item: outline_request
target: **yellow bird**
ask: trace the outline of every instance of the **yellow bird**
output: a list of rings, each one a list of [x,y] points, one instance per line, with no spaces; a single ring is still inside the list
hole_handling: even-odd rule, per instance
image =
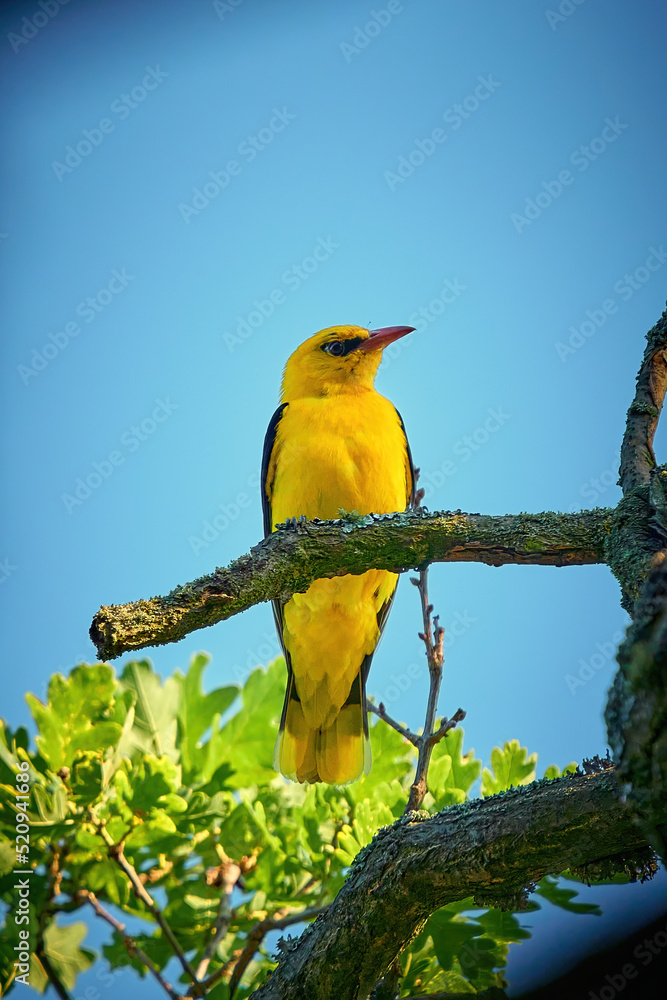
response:
[[[392,404],[375,390],[374,382],[384,347],[414,330],[404,326],[370,330],[356,326],[336,326],[321,331],[304,342],[288,359],[282,379],[281,404],[271,419],[265,438],[261,477],[265,536],[289,518],[337,518],[340,509],[366,514],[402,511],[414,501],[415,481],[413,465],[402,418]],[[398,574],[372,569],[363,574],[316,580],[307,590],[284,603],[274,601],[274,615],[287,666],[288,677],[274,764],[289,779],[300,782],[346,784],[371,768],[365,688],[370,665],[394,598]]]

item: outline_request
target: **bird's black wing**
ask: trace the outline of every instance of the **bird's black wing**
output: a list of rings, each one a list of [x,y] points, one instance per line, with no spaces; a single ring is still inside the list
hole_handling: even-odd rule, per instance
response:
[[[410,488],[407,506],[411,508],[415,506],[416,483],[416,475],[410,448],[404,423],[400,413],[397,409],[396,411],[404,436],[410,473],[410,483],[408,484]]]
[[[273,482],[266,482],[277,429],[279,423],[284,411],[288,404],[284,402],[274,413],[268,426],[264,441],[261,471],[261,494],[264,524],[264,533],[265,537],[271,534],[273,527],[271,513],[271,504],[267,491],[272,489]]]
[[[264,527],[264,534],[267,538],[272,532],[273,527],[272,516],[272,505],[269,495],[272,491],[273,481],[268,482],[269,467],[274,446],[277,428],[288,403],[284,403],[274,412],[267,429],[264,442],[260,480]],[[283,636],[284,620],[282,603],[277,599],[272,601],[273,611],[276,628],[288,671],[285,699],[280,722],[280,732],[284,729],[288,705],[291,698],[298,698],[293,680],[293,674],[290,656],[284,645]]]

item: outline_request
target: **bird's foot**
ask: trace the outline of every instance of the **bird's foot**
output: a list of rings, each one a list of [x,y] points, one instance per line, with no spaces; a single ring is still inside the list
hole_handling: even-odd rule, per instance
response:
[[[299,531],[305,524],[306,526],[308,520],[306,516],[302,514],[298,517],[290,517],[286,519],[285,523],[287,528],[292,530]]]

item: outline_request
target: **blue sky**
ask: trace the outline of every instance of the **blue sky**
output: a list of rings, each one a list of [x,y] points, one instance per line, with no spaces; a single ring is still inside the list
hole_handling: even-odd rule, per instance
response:
[[[3,25],[6,157],[0,223],[6,330],[1,371],[4,421],[2,712],[14,725],[27,722],[26,689],[43,696],[49,675],[95,656],[87,631],[97,607],[163,593],[241,555],[262,536],[258,473],[264,430],[276,405],[282,368],[290,352],[316,330],[338,323],[419,326],[386,357],[375,384],[402,412],[430,508],[497,513],[615,505],[618,451],[646,331],[663,312],[667,282],[663,32],[666,14],[658,0],[511,4],[426,0],[380,3],[162,2],[80,4],[73,0],[48,18],[38,4],[5,5]],[[431,596],[449,635],[441,712],[466,708],[466,743],[487,761],[492,746],[514,737],[539,754],[541,767],[605,751],[603,707],[614,669],[612,649],[626,624],[617,584],[606,567],[551,568],[450,565],[431,569]],[[427,672],[419,642],[417,593],[403,582],[370,676],[369,691],[415,728],[423,719]],[[209,685],[237,680],[278,652],[270,608],[265,605],[149,655],[165,676],[202,648],[213,655]],[[665,881],[642,888],[647,907],[666,904]]]

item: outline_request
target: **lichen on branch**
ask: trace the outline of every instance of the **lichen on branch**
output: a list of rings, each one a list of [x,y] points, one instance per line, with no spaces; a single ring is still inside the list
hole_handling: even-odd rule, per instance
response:
[[[93,620],[90,633],[101,659],[112,659],[128,651],[178,641],[191,632],[226,619],[256,604],[278,598],[284,600],[307,589],[315,579],[361,573],[372,568],[400,572],[438,562],[478,562],[490,565],[523,564],[560,566],[604,563],[604,543],[612,510],[600,508],[574,514],[552,512],[497,516],[451,512],[408,511],[392,514],[287,524],[225,568],[174,589],[170,594],[121,605],[102,607]]]

